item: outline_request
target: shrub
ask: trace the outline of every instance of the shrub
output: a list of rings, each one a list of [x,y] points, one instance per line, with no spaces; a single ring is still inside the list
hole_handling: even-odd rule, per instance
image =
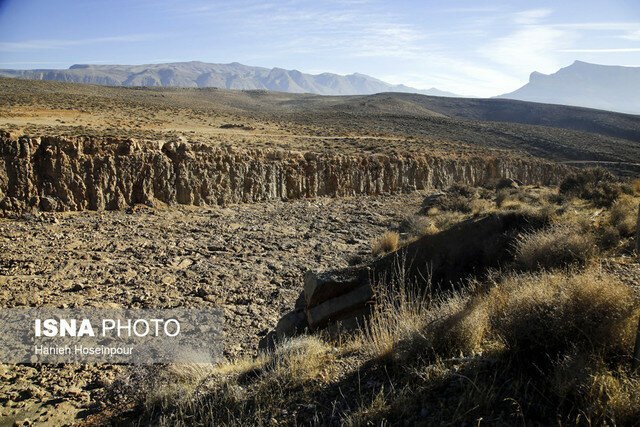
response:
[[[578,197],[592,202],[597,206],[607,207],[612,205],[614,201],[618,199],[622,193],[621,184],[613,174],[601,167],[595,168],[588,168],[567,176],[561,183],[559,187],[559,191],[560,195],[564,195]]]
[[[566,226],[555,226],[550,228],[529,233],[521,236],[516,243],[516,262],[525,268],[531,270],[542,268],[547,269],[566,266],[575,263],[584,265],[595,253],[595,241],[592,234],[583,232],[575,228]]]
[[[424,199],[421,212],[430,215],[435,214],[436,210],[455,212],[469,213],[473,210],[475,202],[478,196],[477,190],[466,185],[454,184],[444,193],[433,194],[428,196]]]
[[[615,247],[619,244],[621,239],[620,232],[614,227],[610,225],[606,225],[601,231],[599,237],[599,245],[605,249],[609,249]]]
[[[446,211],[459,212],[464,213],[468,213],[472,212],[474,204],[472,199],[462,195],[456,194],[452,194],[441,198],[438,202],[438,206],[441,210]]]
[[[626,197],[615,202],[609,211],[608,223],[616,229],[622,237],[627,237],[632,236],[635,232],[637,220],[637,206],[633,199]]]
[[[383,253],[392,252],[398,250],[399,240],[399,234],[396,232],[387,231],[380,237],[373,241],[372,246],[372,254],[377,255]]]
[[[498,208],[501,208],[506,201],[511,199],[512,198],[511,191],[508,189],[502,189],[497,192],[495,201]]]
[[[573,348],[577,346],[589,352],[624,354],[631,348],[634,334],[634,310],[637,304],[633,290],[618,279],[593,269],[573,275],[564,272],[516,275],[508,277],[490,291],[487,298],[490,309],[489,322],[493,334],[505,342],[510,350],[526,358],[537,359],[548,357],[552,359],[561,353],[570,354]]]
[[[413,237],[418,237],[431,234],[434,234],[438,232],[438,230],[432,220],[423,216],[419,215],[413,215],[404,219],[400,224],[400,228],[403,232],[407,233]]]
[[[467,185],[461,184],[454,184],[448,188],[447,193],[451,195],[456,195],[468,198],[475,198],[477,195],[477,191],[473,188]]]

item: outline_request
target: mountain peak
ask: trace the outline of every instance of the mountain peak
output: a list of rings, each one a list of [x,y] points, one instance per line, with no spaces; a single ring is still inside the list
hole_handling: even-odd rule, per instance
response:
[[[547,75],[534,71],[530,76],[528,84],[515,91],[498,97],[528,101],[578,106],[636,114],[640,114],[640,99],[637,95],[640,84],[640,67],[633,67],[602,65],[576,60],[570,65],[559,70],[553,74]]]
[[[542,78],[546,77],[548,76],[544,74],[536,71],[534,71],[530,74],[529,81],[530,82],[536,81]]]

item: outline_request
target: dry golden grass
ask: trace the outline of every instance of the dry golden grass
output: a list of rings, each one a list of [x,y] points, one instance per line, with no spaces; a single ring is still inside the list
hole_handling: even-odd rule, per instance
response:
[[[197,389],[204,379],[208,377],[214,372],[213,365],[209,364],[175,364],[168,365],[162,370],[155,373],[150,378],[151,383],[145,385],[146,389],[146,400],[145,405],[148,410],[156,408],[165,409],[188,403],[192,399]]]
[[[639,195],[640,195],[640,179],[633,180],[632,187],[634,194]]]
[[[427,405],[423,399],[444,383],[451,384],[460,372],[466,379],[458,393],[468,400],[459,408],[438,408],[432,419],[434,423],[471,421],[469,413],[504,422],[503,401],[527,404],[527,399],[534,399],[544,421],[573,422],[581,418],[594,423],[628,423],[640,416],[640,380],[629,373],[628,364],[639,314],[638,303],[630,287],[595,268],[577,273],[563,271],[535,274],[512,274],[501,280],[494,280],[491,288],[472,287],[431,304],[417,304],[414,296],[378,311],[363,338],[363,346],[374,357],[395,361],[421,380],[411,383],[411,398],[399,393],[387,396],[382,403],[380,398],[349,415],[349,420],[358,423],[396,417],[392,408],[398,405]],[[484,370],[484,362],[494,366],[490,371]]]
[[[398,232],[387,231],[380,237],[372,242],[371,250],[374,255],[396,251],[398,249],[400,240]]]
[[[372,350],[372,355],[386,357],[395,351],[397,356],[398,343],[410,337],[415,341],[407,348],[410,352],[423,351],[426,345],[442,357],[458,353],[469,353],[480,348],[486,338],[508,345],[509,349],[517,352],[539,350],[538,354],[544,356],[566,343],[610,347],[622,352],[631,346],[634,331],[633,310],[637,305],[632,289],[615,278],[600,271],[594,267],[582,272],[574,273],[565,271],[512,274],[500,280],[493,279],[487,292],[482,286],[473,286],[433,301],[422,298],[414,291],[393,293],[403,298],[385,299],[374,315],[365,336],[365,347]],[[418,334],[423,345],[414,345]]]
[[[399,276],[395,276],[393,285],[378,289],[380,303],[375,308],[368,327],[364,329],[361,339],[356,340],[356,347],[363,349],[366,353],[376,358],[391,359],[399,357],[400,353],[397,348],[398,343],[406,339],[411,339],[423,329],[426,321],[424,314],[428,312],[430,301],[425,293],[416,287],[407,285],[401,278],[397,280]]]
[[[420,237],[426,235],[431,235],[436,233],[439,231],[432,220],[426,216],[420,215],[412,215],[407,217],[401,222],[400,226],[401,230],[405,233],[411,238],[415,238]]]
[[[568,351],[574,346],[584,346],[587,350],[612,351],[619,355],[632,347],[634,333],[633,311],[637,304],[633,290],[615,278],[599,271],[596,267],[574,274],[570,272],[550,272],[539,274],[511,275],[492,288],[486,297],[490,308],[489,320],[494,338],[502,340],[510,350],[522,354],[524,358],[546,357]]]
[[[587,408],[588,420],[597,423],[603,420],[614,420],[619,425],[636,425],[639,419],[640,397],[640,380],[636,377],[631,377],[623,369],[609,369],[602,360],[597,360],[596,367],[589,370],[587,378],[580,384],[585,393],[582,397],[581,402]]]
[[[637,206],[637,199],[622,197],[608,209],[597,208],[589,200],[565,200],[562,206],[549,203],[549,189],[532,189],[531,194],[513,192],[502,208],[512,201],[556,223],[547,229],[522,236],[514,252],[515,264],[481,279],[472,279],[457,290],[434,294],[405,282],[401,264],[386,285],[377,290],[378,302],[367,325],[358,334],[335,343],[316,336],[304,336],[281,343],[275,351],[222,364],[206,375],[167,375],[172,387],[157,387],[148,396],[146,421],[159,424],[334,424],[357,425],[408,422],[415,424],[476,424],[480,421],[510,425],[515,423],[632,425],[640,416],[640,377],[629,370],[631,355],[640,308],[632,289],[594,263],[597,242],[602,242],[606,230],[612,230],[622,239],[617,227],[628,221],[631,206]],[[404,225],[407,234],[456,223],[473,215],[440,210],[422,218],[407,218]],[[375,242],[380,251],[395,250],[400,243],[397,233],[389,232]],[[483,213],[497,210],[495,200],[487,198]]]
[[[618,231],[622,237],[627,237],[633,236],[636,230],[638,203],[631,197],[626,196],[620,199],[613,204],[609,212],[608,223]]]
[[[169,366],[148,377],[140,386],[144,397],[145,419],[159,425],[189,425],[194,421],[199,425],[244,425],[267,422],[275,416],[281,417],[290,400],[298,400],[320,388],[336,376],[335,354],[326,342],[315,336],[305,336],[284,341],[272,352],[262,354],[255,358],[246,357],[223,363],[215,367],[211,365],[207,370],[180,365],[176,367]]]
[[[221,425],[284,423],[340,423],[350,425],[393,423],[408,419],[429,424],[456,423],[476,423],[480,418],[502,424],[510,424],[514,418],[529,416],[543,424],[586,422],[597,424],[628,424],[640,416],[640,381],[627,369],[640,310],[632,290],[617,279],[593,267],[581,272],[563,271],[536,273],[512,273],[500,279],[496,276],[485,283],[472,283],[461,291],[432,299],[422,292],[398,280],[394,292],[385,297],[362,334],[336,346],[314,336],[305,336],[283,342],[275,351],[254,358],[222,364],[209,373],[188,369],[165,375],[172,383],[169,393],[153,389],[149,391],[145,422],[163,425],[213,424]],[[375,380],[386,382],[385,387],[365,387],[376,372],[382,374]]]
[[[560,225],[526,234],[520,237],[516,247],[516,261],[523,267],[530,270],[555,268],[577,263],[583,265],[595,255],[596,249],[594,236],[589,233],[583,232],[576,227]]]

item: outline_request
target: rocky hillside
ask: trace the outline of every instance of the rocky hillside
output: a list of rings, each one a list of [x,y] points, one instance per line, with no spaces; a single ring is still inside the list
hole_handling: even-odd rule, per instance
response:
[[[401,85],[393,85],[363,74],[356,73],[344,76],[330,73],[324,73],[316,75],[306,74],[296,70],[287,70],[280,68],[253,67],[237,63],[223,64],[215,64],[193,61],[191,62],[135,65],[100,65],[76,64],[67,69],[0,70],[0,76],[42,80],[51,80],[121,86],[168,86],[191,87],[211,87],[228,89],[251,90],[259,89],[295,93],[309,93],[325,95],[345,95],[370,94],[384,92],[408,92],[439,96],[456,96],[455,94],[438,90],[434,88],[424,91]]]
[[[377,154],[347,155],[290,151],[270,149],[245,149],[213,146],[203,143],[123,140],[100,138],[73,137],[13,138],[5,132],[0,135],[0,208],[6,213],[40,208],[47,211],[121,209],[137,203],[152,204],[157,202],[190,205],[223,205],[232,203],[328,196],[374,195],[393,192],[447,187],[453,183],[478,185],[497,178],[511,177],[526,183],[556,184],[568,169],[564,166],[531,159],[482,157],[478,156],[445,157],[426,154],[383,155]]]
[[[637,96],[640,91],[640,67],[630,67],[598,65],[580,61],[576,61],[571,65],[561,69],[555,73],[548,75],[537,72],[531,74],[529,83],[514,92],[502,95],[500,97],[520,100],[587,107],[636,114],[640,114],[640,101]]]

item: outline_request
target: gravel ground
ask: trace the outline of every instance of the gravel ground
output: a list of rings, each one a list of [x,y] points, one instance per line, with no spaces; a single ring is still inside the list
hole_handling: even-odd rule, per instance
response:
[[[320,199],[208,208],[138,208],[127,211],[44,214],[0,222],[0,307],[14,307],[191,308],[223,307],[225,316],[225,353],[227,357],[255,354],[258,342],[293,305],[301,290],[303,271],[347,266],[351,257],[368,257],[371,240],[419,210],[423,195],[416,194],[338,199]],[[56,424],[78,420],[103,407],[104,388],[121,372],[122,367],[107,365],[0,365],[0,425],[18,420]]]

